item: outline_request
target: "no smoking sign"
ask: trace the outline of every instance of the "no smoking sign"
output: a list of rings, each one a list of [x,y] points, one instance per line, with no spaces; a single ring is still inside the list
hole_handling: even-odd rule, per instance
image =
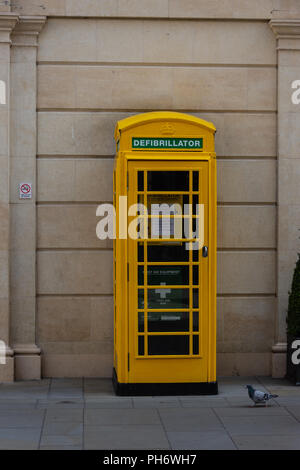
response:
[[[30,183],[20,183],[19,188],[19,198],[22,199],[31,199],[32,197],[32,184]]]

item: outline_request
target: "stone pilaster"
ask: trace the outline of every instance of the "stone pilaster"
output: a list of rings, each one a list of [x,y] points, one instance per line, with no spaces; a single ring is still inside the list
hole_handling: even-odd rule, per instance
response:
[[[14,376],[14,365],[13,352],[10,346],[10,250],[10,218],[9,195],[9,177],[10,155],[10,59],[11,33],[18,20],[18,16],[8,13],[0,13],[0,340],[5,343],[6,355],[5,361],[0,360],[0,382],[13,380]]]
[[[277,39],[278,63],[278,189],[277,270],[277,303],[275,341],[273,348],[273,358],[272,367],[273,377],[281,377],[285,375],[286,359],[286,317],[288,305],[288,293],[290,289],[294,269],[297,258],[297,254],[300,250],[300,183],[300,93],[296,96],[295,92],[300,89],[300,19],[279,19],[271,19],[270,25]]]
[[[11,340],[13,345],[15,357],[15,379],[22,380],[37,379],[41,377],[41,363],[40,350],[36,345],[36,180],[36,97],[37,93],[36,70],[38,36],[46,21],[46,17],[20,16],[12,35],[11,62],[11,152],[10,167],[11,173],[10,182],[11,222]],[[24,183],[32,183],[32,199],[19,199],[19,184]]]

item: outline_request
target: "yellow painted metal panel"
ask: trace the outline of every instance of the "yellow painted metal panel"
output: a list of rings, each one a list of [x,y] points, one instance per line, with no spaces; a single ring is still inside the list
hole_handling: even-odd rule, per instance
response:
[[[203,383],[216,381],[216,167],[214,147],[214,138],[215,128],[212,124],[193,116],[170,112],[153,112],[130,117],[118,123],[115,132],[117,151],[115,163],[115,180],[114,198],[116,210],[116,239],[114,243],[114,252],[115,344],[114,365],[118,382],[122,384],[157,383]],[[142,200],[147,209],[152,197],[152,204],[159,197],[164,201],[163,190],[149,191],[147,184],[147,177],[157,171],[166,172],[185,171],[189,176],[189,186],[183,191],[177,188],[168,192],[170,200],[170,194],[176,195],[177,202],[186,198],[190,203],[195,200],[204,205],[204,245],[208,246],[208,257],[199,256],[197,264],[193,259],[193,252],[190,251],[186,263],[179,260],[147,262],[148,245],[175,244],[172,238],[148,242],[144,237],[138,240],[128,237],[126,231],[136,219],[136,213],[128,214],[128,208]],[[152,284],[151,279],[158,266],[162,273],[166,266],[177,267],[187,267],[189,274],[189,284]],[[155,318],[160,313],[160,319],[164,318],[172,321],[181,314],[175,312],[188,312],[188,331],[148,331],[148,316]],[[182,338],[189,354],[181,353],[176,355],[165,352],[151,355],[148,346],[149,338],[165,338]],[[160,296],[165,299],[167,294],[186,295],[189,303],[188,309],[178,308],[150,308],[148,304],[155,290],[160,290]],[[138,312],[144,313],[144,332],[138,330]],[[157,219],[156,225],[162,227],[164,215],[156,216],[152,214],[147,218],[152,221]],[[193,172],[197,172],[199,180],[197,192],[193,187],[192,180]],[[144,261],[140,263],[137,256],[138,245],[143,246]],[[192,279],[195,265],[199,267],[197,287]],[[196,308],[192,303],[195,289],[198,289],[199,304]],[[138,348],[138,340],[145,337],[143,356]],[[143,191],[138,186],[138,172],[143,172]],[[139,267],[143,270],[143,286],[139,286],[138,271]],[[143,292],[144,298],[143,309],[138,303],[138,293]],[[186,238],[176,238],[177,245],[186,242]],[[193,322],[198,317],[198,330],[194,331]],[[122,224],[124,224],[122,238],[118,237]],[[199,345],[193,349],[193,341],[197,345],[197,336]],[[123,205],[125,198],[128,204]]]

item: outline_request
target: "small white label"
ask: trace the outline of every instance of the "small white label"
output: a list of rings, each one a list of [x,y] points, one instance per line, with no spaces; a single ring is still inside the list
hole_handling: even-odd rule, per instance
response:
[[[2,80],[0,80],[0,104],[1,104],[5,105],[6,103],[6,83]]]
[[[20,183],[19,188],[19,198],[22,199],[31,199],[32,197],[32,184],[30,183]]]

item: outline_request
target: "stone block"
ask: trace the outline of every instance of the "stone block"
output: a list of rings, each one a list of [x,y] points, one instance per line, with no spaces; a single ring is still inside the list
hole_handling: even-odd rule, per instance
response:
[[[0,383],[13,382],[14,380],[14,358],[12,357],[7,357],[6,360],[6,364],[0,364]]]
[[[71,201],[69,202],[81,201],[99,204],[102,202],[108,202],[112,201],[113,159],[86,159],[39,159],[37,163],[38,179],[38,201],[49,202],[53,202],[57,201],[62,202]]]
[[[86,156],[90,155],[113,156],[115,152],[114,131],[116,122],[135,113],[108,113],[104,112],[84,113],[79,112],[73,113],[67,112],[38,112],[38,155],[75,155]],[[218,156],[253,157],[276,157],[276,114],[218,113],[206,113],[193,113],[197,116],[214,123],[217,129],[216,138],[216,151]]]
[[[104,240],[100,240],[96,234],[96,227],[101,218],[96,216],[96,210],[98,206],[94,204],[88,205],[47,205],[38,205],[37,212],[38,234],[37,244],[39,248],[112,248],[112,240],[108,239]]]
[[[217,210],[218,218],[217,222],[218,232],[218,248],[276,248],[276,208],[272,206],[253,206],[249,205],[235,206],[224,206],[220,205]]]
[[[220,294],[275,294],[275,252],[271,251],[252,251],[248,252],[236,251],[225,251],[218,254],[217,291]]]
[[[37,291],[40,294],[112,294],[112,251],[101,250],[101,251],[39,251],[37,257],[38,281]]]
[[[93,66],[39,65],[38,70],[38,109],[45,109],[55,108],[64,109],[109,109],[126,110],[163,109],[178,110],[182,109],[201,110],[276,110],[276,69],[264,68],[255,69],[243,67],[215,68],[173,67],[169,69],[158,67],[113,67]]]
[[[233,203],[240,202],[245,203],[249,202],[262,203],[275,203],[277,198],[276,193],[276,161],[270,160],[219,160],[217,166],[217,183],[218,201],[221,203],[229,202]]]
[[[38,355],[15,355],[15,380],[23,380],[21,381],[30,380],[40,380],[41,376],[41,357]]]
[[[196,21],[181,21],[163,19],[159,20],[120,19],[86,18],[49,18],[39,40],[38,58],[39,62],[48,61],[79,62],[114,62],[163,63],[228,64],[253,64],[276,65],[276,54],[275,37],[267,23],[257,22],[219,21],[215,22],[204,20],[200,23]],[[135,6],[135,17],[138,17],[138,6],[147,12],[143,2],[134,0]],[[125,11],[120,4],[119,10],[126,16]],[[152,0],[161,5],[163,0]],[[118,29],[118,36],[114,33]],[[151,2],[147,1],[148,8]],[[211,45],[208,49],[205,44]]]

